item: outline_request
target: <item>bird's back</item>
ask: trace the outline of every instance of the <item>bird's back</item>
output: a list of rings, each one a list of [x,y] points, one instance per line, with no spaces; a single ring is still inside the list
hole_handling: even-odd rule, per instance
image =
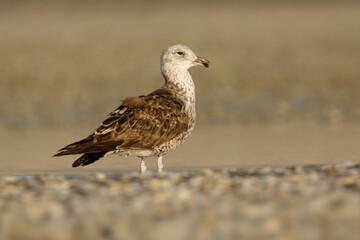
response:
[[[125,98],[117,109],[110,113],[108,118],[90,135],[86,138],[80,141],[71,144],[61,149],[55,156],[73,154],[109,152],[119,150],[154,150],[154,155],[158,155],[172,149],[163,145],[188,132],[194,123],[189,113],[185,111],[185,103],[179,98],[178,98],[173,90],[165,86],[146,96]]]

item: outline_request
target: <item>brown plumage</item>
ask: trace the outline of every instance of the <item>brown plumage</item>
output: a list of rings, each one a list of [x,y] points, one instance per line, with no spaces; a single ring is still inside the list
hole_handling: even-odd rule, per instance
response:
[[[101,155],[85,155],[80,158],[92,157],[96,156],[99,158],[104,156],[108,152],[123,149],[143,150],[144,149],[153,149],[173,139],[188,129],[190,123],[188,115],[183,112],[184,106],[180,100],[173,94],[171,89],[164,87],[146,96],[132,97],[122,100],[122,105],[108,115],[109,116],[91,135],[84,139],[69,145],[61,149],[53,156],[60,156],[72,154],[95,153],[104,153]]]
[[[162,172],[162,155],[178,146],[189,135],[193,128],[195,123],[195,105],[194,86],[190,75],[187,70],[190,66],[199,65],[209,67],[209,61],[201,58],[197,58],[193,52],[185,46],[181,45],[174,45],[164,50],[162,57],[162,71],[165,78],[165,85],[159,89],[145,96],[133,97],[126,98],[122,101],[122,105],[112,112],[93,133],[86,138],[68,145],[60,150],[53,156],[60,156],[72,154],[84,154],[73,163],[73,167],[84,166],[92,163],[103,157],[113,153],[117,153],[123,156],[128,156],[133,155],[141,158],[141,172],[145,172],[146,168],[144,161],[144,157],[154,156],[158,156],[158,171]],[[174,61],[174,55],[178,57]]]

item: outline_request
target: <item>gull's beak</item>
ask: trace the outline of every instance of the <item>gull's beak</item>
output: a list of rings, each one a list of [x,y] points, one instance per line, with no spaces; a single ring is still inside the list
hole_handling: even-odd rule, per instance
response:
[[[206,59],[199,57],[193,62],[197,65],[198,65],[208,68],[212,67],[211,66],[210,61]]]

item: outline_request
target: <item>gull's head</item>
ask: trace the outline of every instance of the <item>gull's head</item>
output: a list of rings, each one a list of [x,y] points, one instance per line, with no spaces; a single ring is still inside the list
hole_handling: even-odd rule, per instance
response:
[[[195,53],[188,47],[184,45],[180,44],[178,44],[170,46],[163,50],[161,57],[161,66],[162,70],[173,69],[182,69],[186,70],[192,67],[197,65],[202,66],[208,68],[211,66],[209,61],[203,58],[199,57],[197,57]]]

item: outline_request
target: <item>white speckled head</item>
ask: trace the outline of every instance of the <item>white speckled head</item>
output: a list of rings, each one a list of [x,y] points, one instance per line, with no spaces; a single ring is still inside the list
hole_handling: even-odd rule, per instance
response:
[[[193,66],[199,65],[205,67],[210,67],[210,62],[207,60],[196,56],[196,54],[188,47],[184,45],[180,44],[178,44],[170,46],[163,50],[161,57],[161,65],[162,69],[171,68],[177,68],[186,69],[186,70]]]
[[[188,69],[192,67],[197,65],[209,68],[210,66],[210,62],[204,58],[198,57],[196,55],[190,48],[184,45],[180,44],[177,44],[170,46],[163,50],[161,57],[161,70],[166,82],[171,81],[177,81],[180,79],[184,79],[184,80],[188,79],[192,81],[190,76],[184,76],[188,74]]]

